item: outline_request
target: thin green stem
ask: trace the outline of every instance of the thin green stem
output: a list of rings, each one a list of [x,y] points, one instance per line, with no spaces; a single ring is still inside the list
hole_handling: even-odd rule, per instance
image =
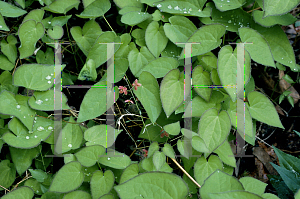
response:
[[[110,28],[113,32],[115,32],[107,20],[103,14],[103,17]]]

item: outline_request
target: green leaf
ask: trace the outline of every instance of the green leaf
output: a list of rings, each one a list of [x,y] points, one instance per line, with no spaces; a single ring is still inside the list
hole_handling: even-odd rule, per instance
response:
[[[126,154],[115,151],[111,150],[113,149],[108,149],[107,151],[107,155],[100,157],[98,161],[99,163],[112,168],[119,169],[124,169],[131,164],[131,159]]]
[[[8,28],[2,15],[0,11],[0,30],[7,31],[9,31],[9,28]]]
[[[59,25],[60,26],[64,26],[72,16],[73,15],[66,15],[68,16],[63,16],[55,17],[51,19],[50,24],[53,26]]]
[[[72,27],[70,31],[72,36],[78,45],[79,47],[86,56],[88,55],[88,53],[94,44],[98,37],[102,32],[102,31],[98,23],[93,20],[88,20],[90,21],[86,22],[82,29],[78,26]]]
[[[75,15],[78,17],[83,18],[96,18],[105,15],[110,8],[111,8],[111,4],[109,0],[96,0],[88,4],[85,4],[85,8],[83,12],[79,15]]]
[[[217,193],[231,191],[235,191],[239,190],[243,191],[244,189],[241,183],[234,177],[223,172],[219,170],[218,170],[213,173],[213,174],[209,176],[209,178],[205,180],[204,184],[201,188],[200,190],[200,194],[201,198],[206,199],[210,198],[210,197],[213,193]]]
[[[36,55],[36,60],[38,64],[43,64],[54,65],[54,53],[52,49],[51,48],[47,48],[46,52],[45,53],[41,50],[38,50],[37,54]],[[64,79],[63,76],[62,78]]]
[[[48,178],[47,173],[39,169],[34,169],[36,170],[32,169],[29,169],[30,172],[33,178],[37,180],[37,181],[42,183]]]
[[[45,31],[42,23],[41,22],[37,22],[34,20],[27,20],[21,24],[18,31],[18,35],[21,42],[21,46],[19,48],[20,55],[20,59],[23,59],[30,56],[34,53],[35,49],[36,42],[42,37],[43,37]]]
[[[156,169],[156,170],[160,170],[161,168],[164,164],[165,162],[166,164],[166,158],[164,154],[164,153],[157,151],[153,154],[153,163]]]
[[[188,193],[188,187],[180,177],[174,174],[162,172],[151,172],[149,173],[143,173],[129,180],[122,184],[115,186],[114,188],[122,199],[130,199],[135,198],[140,196],[146,198],[150,198],[150,197],[158,199],[169,198],[185,198]],[[136,188],[137,184],[139,184],[139,189]]]
[[[122,15],[121,20],[122,23],[132,26],[136,25],[152,17],[152,15],[148,13],[139,11],[132,11],[134,12],[129,12],[124,15]]]
[[[144,29],[140,29],[136,28],[138,29],[133,30],[131,34],[135,39],[135,43],[139,46],[141,47],[145,46],[146,48],[145,35],[145,31]],[[154,57],[150,52],[149,50],[149,54]]]
[[[17,118],[13,118],[9,123],[9,128],[13,133],[9,132],[5,133],[2,137],[3,140],[9,145],[14,147],[19,148],[27,149],[35,147],[40,144],[40,142],[47,139],[53,130],[53,120],[51,120],[44,118],[40,117],[35,119],[34,124],[32,131],[28,131],[28,130]]]
[[[46,10],[55,13],[59,13],[64,14],[73,8],[78,6],[80,2],[79,0],[56,0],[49,5],[43,8]]]
[[[17,57],[17,49],[15,45],[16,45],[17,41],[17,39],[12,35],[8,35],[7,39],[7,43],[4,38],[1,42],[1,49],[2,53],[6,56],[11,63],[15,63],[15,61]]]
[[[121,176],[119,184],[121,184],[130,179],[138,175],[139,171],[138,164],[132,164],[128,166],[123,172]]]
[[[291,24],[295,23],[296,19],[297,20],[294,16],[289,13],[285,14],[286,15],[276,16],[271,16],[264,18],[263,17],[264,12],[263,11],[255,10],[252,13],[252,14],[254,21],[262,26],[266,27],[270,27],[275,25],[278,24],[285,26],[287,26]]]
[[[236,167],[236,161],[230,145],[228,141],[226,141],[221,145],[214,151],[224,163],[232,167]]]
[[[258,195],[262,195],[265,191],[265,187],[266,189],[267,184],[262,182],[261,181],[256,179],[252,177],[243,177],[238,180],[242,183],[242,184],[245,189],[245,191],[246,191],[257,194]]]
[[[252,59],[257,62],[263,65],[275,67],[274,59],[273,58],[269,45],[264,37],[259,33],[257,31],[250,28],[240,28],[239,31],[240,37],[242,41],[243,42],[247,43],[251,43],[253,44],[245,45],[245,48],[249,53]]]
[[[159,150],[159,147],[158,142],[154,142],[152,143],[151,144],[149,148],[148,153],[147,159],[148,158],[150,158],[155,152]]]
[[[53,26],[53,28],[47,30],[49,31],[47,33],[50,38],[55,40],[57,39],[61,39],[64,33],[63,29],[60,25],[57,25]]]
[[[70,117],[69,121],[66,126],[62,129],[57,139],[55,147],[55,151],[60,154],[63,153],[67,152],[73,149],[78,149],[81,145],[83,139],[83,135],[82,130],[79,125],[80,124],[74,124],[75,122],[76,121],[72,118],[74,117]]]
[[[273,194],[269,193],[265,193],[261,195],[264,199],[280,199],[280,198]],[[296,196],[295,199],[298,199]]]
[[[211,199],[251,199],[261,199],[263,198],[255,194],[245,191],[229,191],[227,192],[217,193],[209,194],[209,195]]]
[[[253,130],[252,117],[251,117],[249,109],[246,107],[245,108],[245,104],[242,99],[238,99],[238,100],[234,102],[230,101],[230,106],[227,110],[231,120],[231,124],[235,129],[237,126],[237,122],[242,122],[242,129],[237,129],[237,131],[240,135],[243,138],[249,143],[253,145],[255,145],[255,135],[253,132]],[[239,118],[244,118],[241,120],[237,118]],[[245,120],[245,127],[243,124]],[[255,132],[257,130],[255,129],[254,129]]]
[[[192,21],[191,21],[187,18],[183,16],[173,16],[169,18],[170,23],[165,23],[164,26],[164,30],[165,34],[172,42],[178,46],[183,47],[184,47],[184,45],[176,44],[178,42],[186,42],[191,35],[197,30],[197,28]]]
[[[116,102],[119,96],[118,88],[116,86],[110,90],[106,91],[107,90],[106,85],[106,81],[101,81],[97,83],[85,94],[85,95],[80,107],[80,111],[77,120],[77,122],[82,122],[87,120],[92,119],[101,115],[107,111],[107,107],[111,107],[114,103],[114,101],[107,102],[107,104],[102,102],[106,102],[107,96],[109,100],[111,97],[111,95],[115,95],[115,100]]]
[[[12,160],[19,175],[22,175],[32,164],[32,160],[37,157],[39,153],[39,149],[36,147],[37,148],[27,149],[20,149],[12,147],[9,147],[10,155],[11,153]]]
[[[45,11],[41,9],[37,9],[30,11],[24,18],[22,23],[28,20],[35,20],[37,22],[42,22],[44,15],[44,13]]]
[[[169,57],[158,57],[158,58],[154,60],[149,62],[142,70],[142,71],[146,71],[151,73],[155,78],[160,78],[165,76],[170,70],[175,69],[178,67],[178,62],[176,59]]]
[[[65,199],[92,199],[91,195],[88,193],[84,191],[80,190],[76,190],[76,191],[71,192],[65,195],[64,198]]]
[[[212,25],[207,25],[203,26],[196,31],[186,42],[188,43],[192,43],[194,42],[199,43],[201,44],[196,44],[191,46],[192,56],[195,56],[207,53],[207,52],[211,51],[216,48],[220,45],[222,41],[221,37],[225,34],[226,29],[224,25],[218,24],[210,24]],[[183,48],[181,55],[179,59],[184,59],[184,49]],[[186,54],[185,58],[188,58]]]
[[[281,26],[277,25],[273,27],[269,28],[265,28],[261,26],[257,25],[256,24],[255,28],[266,40],[268,43],[270,47],[274,60],[284,65],[288,66],[294,71],[298,71],[298,69],[296,65],[295,56],[293,48],[290,43],[288,38],[287,38],[286,34],[281,28]],[[246,45],[244,46],[248,46],[250,45]]]
[[[72,191],[76,189],[82,184],[84,177],[84,175],[82,171],[82,167],[80,163],[76,161],[77,162],[71,162],[67,164],[64,165],[56,174],[53,180],[49,189],[49,191],[53,192],[66,193]]]
[[[221,12],[229,10],[233,10],[242,6],[246,3],[246,0],[230,0],[232,1],[228,0],[227,1],[221,0],[213,0],[216,6]]]
[[[14,68],[14,64],[10,62],[6,56],[2,55],[0,55],[0,69],[4,70],[8,70],[9,71],[13,69]]]
[[[135,77],[139,77],[142,72],[144,67],[151,61],[155,59],[155,58],[150,52],[147,47],[141,47],[140,52],[139,51],[137,48],[133,49],[128,55],[129,66],[132,73]]]
[[[299,1],[297,0],[286,0],[288,1],[282,0],[264,0],[263,5],[264,13],[264,17],[278,15],[286,14],[287,13],[297,6],[299,3]]]
[[[180,126],[180,122],[178,121],[179,122],[169,124],[164,126],[163,129],[169,134],[174,135],[178,135],[180,132],[180,128],[181,130]]]
[[[2,160],[0,163],[0,183],[2,187],[8,188],[12,185],[15,180],[16,176],[16,170],[14,164],[10,163],[10,161],[6,159],[7,160]],[[0,188],[0,191],[4,190],[1,186]]]
[[[201,117],[203,113],[207,110],[216,106],[216,104],[210,101],[208,102],[204,100],[204,99],[199,96],[196,96],[187,106],[185,111],[184,118],[187,118],[187,111],[190,111],[192,105],[192,117]]]
[[[160,90],[160,96],[162,103],[163,108],[168,118],[180,105],[181,105],[184,100],[184,73],[180,73],[179,69],[174,69],[172,70],[166,74],[161,83]]]
[[[27,180],[26,180],[24,184],[24,186],[27,186],[31,188],[36,193],[34,194],[41,195],[43,193],[41,187],[42,185],[36,180],[32,178]]]
[[[283,167],[281,167],[270,162],[273,167],[275,168],[282,178],[284,182],[291,191],[295,194],[300,188],[300,182],[299,173],[294,170],[288,170]]]
[[[18,17],[23,15],[27,13],[28,12],[17,7],[3,1],[0,1],[0,5],[1,9],[0,10],[0,14],[5,17]]]
[[[205,6],[212,8],[212,12],[211,19],[208,17],[199,19],[205,24],[211,24],[218,23],[223,24],[226,28],[226,30],[234,32],[238,32],[238,29],[242,27],[248,27],[253,24],[255,23],[252,18],[251,15],[242,9],[236,9],[222,12],[218,10],[212,2],[208,2]],[[226,2],[228,1],[224,0],[224,3],[228,3]]]
[[[122,132],[122,130],[118,130],[113,128],[109,125],[96,125],[88,129],[84,132],[84,138],[87,142],[86,141],[86,146],[100,145],[106,148],[111,147],[115,141],[115,140],[120,133]],[[109,137],[114,139],[107,139],[107,132],[109,136],[110,133],[114,133],[114,136]]]
[[[160,53],[164,50],[167,45],[168,41],[168,39],[165,34],[163,26],[159,26],[158,22],[154,21],[153,22],[149,24],[146,30],[145,36],[145,40],[148,48],[152,54],[156,57],[159,57]]]
[[[168,1],[161,1],[158,3],[153,4],[161,11],[173,14],[178,14],[190,16],[205,17],[209,17],[210,15],[210,9],[203,9],[202,11],[202,7],[203,6],[199,5],[198,1],[189,1],[183,0],[185,1],[177,0],[172,0]]]
[[[273,146],[272,146],[279,160],[280,166],[288,170],[295,172],[300,173],[300,159],[293,156],[285,153],[280,150],[277,148]]]
[[[34,191],[30,188],[26,186],[21,186],[23,187],[20,187],[11,192],[10,192],[2,197],[1,199],[13,199],[17,198],[32,199],[34,195]]]
[[[300,192],[299,189],[295,195],[295,199],[299,199],[300,197]]]
[[[192,139],[192,147],[196,150],[203,153],[208,153],[210,152],[207,147],[205,143],[201,137],[197,136],[193,136]]]
[[[222,84],[227,86],[223,88],[227,91],[226,92],[231,96],[232,101],[235,101],[237,96],[236,92],[238,93],[241,91],[236,91],[236,88],[231,87],[234,85],[237,85],[237,74],[241,74],[241,72],[237,72],[237,70],[242,70],[241,66],[242,67],[244,67],[244,71],[242,79],[243,79],[246,85],[250,77],[251,65],[251,60],[249,55],[248,52],[245,52],[245,57],[241,59],[245,60],[243,66],[238,65],[237,58],[238,60],[237,53],[237,48],[233,51],[232,47],[230,45],[226,45],[219,51],[218,60],[218,72],[220,80]]]
[[[161,103],[159,95],[159,86],[156,79],[155,78],[151,73],[145,71],[141,73],[139,83],[143,85],[139,87],[138,86],[137,90],[133,90],[134,93],[142,104],[146,111],[152,123],[154,123],[160,114],[161,112]]]
[[[216,155],[211,155],[208,160],[208,162],[204,156],[201,156],[196,162],[194,166],[194,175],[197,182],[202,186],[206,178],[208,178],[212,173],[218,169],[222,170],[223,166],[222,162],[220,161],[219,157],[215,156]]]
[[[126,0],[128,1],[120,0],[114,0],[114,2],[119,8],[123,8],[127,6],[138,7],[142,8],[143,6],[143,5],[140,1],[132,0]]]
[[[206,145],[210,152],[213,152],[216,148],[222,144],[227,137],[230,131],[231,126],[230,121],[230,119],[227,112],[222,110],[219,114],[217,110],[218,109],[213,108],[208,110],[202,115],[202,116],[199,122],[199,128],[198,132],[200,136],[204,141]]]
[[[94,60],[96,64],[96,68],[97,68],[111,58],[112,57],[107,57],[107,45],[103,44],[104,43],[119,43],[121,42],[120,37],[116,35],[116,33],[109,31],[108,31],[101,34],[90,50],[87,57],[87,60],[92,59]],[[114,53],[119,49],[120,45],[121,44],[118,44],[114,45]]]
[[[164,154],[169,157],[175,159],[175,153],[172,146],[170,144],[166,143],[165,142],[163,149],[162,149]]]
[[[2,91],[0,95],[0,101],[2,102],[0,106],[0,113],[3,114],[12,115],[18,117],[25,126],[30,130],[32,130],[32,128],[34,117],[35,112],[28,106],[27,102],[29,98],[30,97],[19,95],[14,95],[10,92],[6,91]]]
[[[24,10],[25,6],[25,0],[16,0],[16,1]]]
[[[201,55],[197,56],[198,60],[198,65],[202,65],[203,69],[209,72],[210,72],[214,69],[217,69],[217,64],[218,60],[216,56],[213,54],[214,55],[209,55],[203,54],[205,55]]]
[[[271,126],[278,127],[284,129],[278,115],[277,111],[276,111],[274,106],[270,100],[264,95],[263,94],[256,91],[255,91],[248,93],[248,99],[250,106],[248,106],[251,116],[252,117],[257,120],[267,124]]]
[[[81,150],[74,154],[78,160],[81,164],[82,166],[89,167],[93,166],[97,161],[100,157],[102,155],[105,153],[105,148],[102,146],[96,145],[92,145],[94,146],[88,146],[81,149]]]
[[[209,73],[203,70],[202,66],[199,65],[193,69],[192,76],[193,81],[192,82],[193,88],[196,92],[199,95],[208,102],[209,102],[212,92],[213,89],[208,87],[211,85],[212,85],[212,81],[211,81]]]
[[[99,170],[94,172],[90,182],[92,198],[95,199],[97,199],[102,196],[110,192],[110,191],[113,187],[115,179],[114,176],[113,172],[110,170],[106,170],[103,175],[103,172]]]
[[[26,87],[27,89],[34,90],[45,91],[52,87],[54,80],[51,78],[54,78],[53,74],[54,72],[54,65],[31,64],[30,64],[24,64],[20,66],[19,66],[15,72],[13,76],[13,81],[14,85]],[[64,66],[61,67],[64,68]]]
[[[51,89],[50,90],[42,92],[38,91],[33,92],[33,96],[31,96],[28,102],[29,106],[33,109],[38,110],[49,111],[53,111],[54,109],[54,91],[55,90]],[[62,109],[71,109],[66,105],[67,103],[67,99],[63,92],[62,94],[61,92],[62,98]],[[56,94],[58,94],[57,91]]]
[[[153,156],[152,156],[149,158],[143,159],[141,162],[142,169],[146,171],[159,171],[163,172],[172,173],[173,171],[173,169],[165,162],[162,167],[158,170],[156,168],[153,162]]]

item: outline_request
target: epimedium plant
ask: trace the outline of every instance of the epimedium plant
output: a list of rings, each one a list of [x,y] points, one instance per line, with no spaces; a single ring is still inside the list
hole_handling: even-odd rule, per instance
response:
[[[290,73],[299,72],[300,67],[296,62],[292,46],[280,26],[294,24],[297,19],[288,12],[298,5],[299,1],[243,0],[167,0],[163,1],[151,0],[48,0],[18,0],[14,1],[0,1],[0,28],[5,36],[1,37],[0,74],[0,117],[0,149],[8,148],[8,154],[0,161],[0,190],[4,199],[17,198],[71,198],[92,199],[133,198],[200,198],[204,199],[233,198],[278,198],[275,194],[264,193],[267,184],[250,177],[236,178],[232,176],[236,161],[228,140],[234,129],[251,145],[255,144],[256,121],[284,129],[273,104],[267,96],[255,90],[255,84],[251,72],[251,62],[255,62],[264,66],[278,68],[283,65],[289,67]],[[80,59],[84,59],[81,69],[74,76],[67,72],[67,64],[61,64],[62,85],[72,85],[76,80],[89,81],[94,85],[85,95],[81,103],[78,116],[64,118],[58,140],[54,140],[54,116],[48,113],[54,112],[54,91],[53,87],[55,76],[54,51],[57,47],[56,43],[69,42],[80,49]],[[137,114],[125,113],[115,122],[120,128],[123,115],[137,115],[142,123],[139,138],[150,141],[149,149],[143,149],[141,161],[133,161],[127,154],[111,149],[115,140],[107,142],[107,129],[114,130],[114,140],[126,129],[114,128],[109,125],[90,122],[95,118],[106,113],[108,107],[114,106],[114,101],[106,102],[107,96],[114,96],[115,102],[122,97],[127,104],[136,105]],[[236,34],[238,39],[232,42],[252,43],[245,46],[244,76],[245,84],[245,100],[237,98],[236,89],[225,85],[236,85],[238,47],[224,43],[229,34]],[[191,58],[192,66],[192,101],[185,103],[185,87],[184,58]],[[108,58],[106,43],[114,43],[114,82],[109,82],[107,73],[99,75]],[[60,141],[64,164],[56,173],[49,173],[47,167],[55,164],[52,158],[46,158],[45,154],[54,154],[56,141]],[[114,7],[119,11],[113,14],[118,24],[125,32],[115,32],[104,16]],[[245,117],[245,134],[237,128],[236,117]],[[192,57],[187,57],[183,43],[201,43],[192,46]],[[111,31],[104,31],[96,21],[100,18],[104,18]],[[84,21],[83,26],[74,26],[69,29],[69,20],[73,19]],[[167,163],[171,160],[185,173],[181,176]],[[185,139],[191,140],[192,154],[188,154],[184,146]],[[187,129],[182,126],[184,120],[192,118],[192,129]],[[62,94],[62,109],[70,109],[67,103],[67,96]],[[35,92],[31,95],[23,95],[19,91],[21,87]],[[108,84],[121,84],[108,90]],[[9,21],[17,18],[17,27]],[[245,112],[235,107],[245,105]],[[23,179],[17,183],[17,174]],[[176,159],[175,152],[183,156]],[[290,185],[295,193],[298,188]],[[176,145],[171,145],[173,140],[177,140]],[[113,156],[105,155],[112,151]],[[286,163],[286,169],[290,169]]]

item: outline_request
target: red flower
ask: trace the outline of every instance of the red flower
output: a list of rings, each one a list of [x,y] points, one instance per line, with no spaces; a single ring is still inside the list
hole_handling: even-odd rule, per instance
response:
[[[161,138],[165,137],[163,136],[169,137],[169,134],[165,131],[163,129],[159,132],[162,132],[160,135]]]
[[[148,153],[149,152],[145,149],[142,149],[142,150],[145,154],[144,153],[144,157],[147,157]]]
[[[142,86],[140,83],[139,84],[137,78],[132,85],[133,87],[134,85],[134,89],[137,90],[137,87]]]
[[[120,94],[125,93],[123,94],[127,95],[127,89],[124,85],[124,88],[123,86],[119,86],[120,92],[119,90]]]

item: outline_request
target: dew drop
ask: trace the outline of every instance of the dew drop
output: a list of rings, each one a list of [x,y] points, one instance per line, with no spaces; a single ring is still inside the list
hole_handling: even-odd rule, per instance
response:
[[[168,5],[168,9],[172,9],[172,6],[170,5]]]
[[[184,13],[187,13],[185,10]]]
[[[220,16],[220,18],[223,18],[223,16]]]
[[[52,130],[54,128],[50,126],[49,125],[48,130]]]
[[[25,115],[24,118],[26,118]]]
[[[35,135],[34,137],[36,138],[39,137]]]
[[[15,107],[19,109],[20,107],[20,105],[18,105]]]
[[[51,75],[52,76],[53,76],[52,72]]]
[[[39,131],[41,131],[45,129],[41,126],[40,126],[36,129]]]
[[[48,101],[48,98],[46,98],[45,101]]]
[[[110,160],[109,156],[108,159],[109,160]]]
[[[48,81],[48,84],[51,84],[51,81]]]
[[[292,61],[289,62],[292,63]]]
[[[190,8],[189,10],[191,13],[192,9],[192,8]]]
[[[222,5],[219,6],[222,7]]]
[[[32,131],[27,132],[30,134],[31,134],[34,132]]]
[[[199,12],[201,12],[200,8],[198,11]]]
[[[233,24],[236,25],[236,23]]]
[[[227,2],[230,2],[230,0],[227,0]]]
[[[40,104],[44,102],[41,100],[37,100],[35,103],[39,105],[42,105]]]
[[[178,10],[179,10],[179,7],[177,6],[173,9]]]
[[[157,7],[158,8],[162,7],[162,5],[160,4],[158,4]]]
[[[72,145],[73,144],[68,144],[68,148],[69,146],[71,149]]]
[[[50,78],[52,77],[48,75],[46,78],[48,80],[52,79]]]
[[[26,136],[26,139],[29,139],[29,136]]]
[[[0,27],[1,28],[2,28],[1,24]]]
[[[48,23],[49,24],[51,24],[50,20]]]
[[[231,20],[229,20],[228,23],[231,23]]]

